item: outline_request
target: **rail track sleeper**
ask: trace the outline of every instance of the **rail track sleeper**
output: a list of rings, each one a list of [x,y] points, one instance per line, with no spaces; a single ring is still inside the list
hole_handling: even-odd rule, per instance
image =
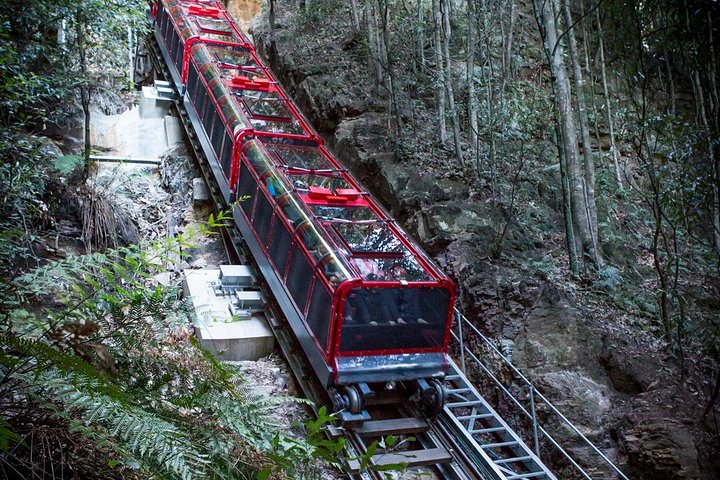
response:
[[[424,419],[416,418],[399,418],[397,419],[378,420],[366,421],[360,426],[353,429],[357,434],[370,437],[378,436],[382,436],[390,434],[397,435],[404,435],[414,433],[421,433],[426,431],[430,428],[428,424]]]

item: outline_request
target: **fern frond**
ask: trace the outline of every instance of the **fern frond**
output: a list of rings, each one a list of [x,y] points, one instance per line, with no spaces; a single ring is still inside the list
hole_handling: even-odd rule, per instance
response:
[[[209,462],[208,455],[196,449],[191,437],[179,427],[154,413],[123,402],[112,396],[97,392],[97,382],[78,375],[65,376],[56,371],[49,371],[43,375],[43,384],[53,392],[54,396],[65,404],[67,408],[79,414],[87,424],[102,426],[108,434],[121,442],[123,446],[137,458],[148,465],[150,470],[168,472],[182,479],[205,478],[207,466]]]

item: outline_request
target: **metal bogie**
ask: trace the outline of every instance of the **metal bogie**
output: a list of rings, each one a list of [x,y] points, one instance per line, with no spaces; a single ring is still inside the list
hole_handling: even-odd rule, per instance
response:
[[[361,416],[365,402],[387,392],[384,386],[419,379],[429,386],[418,389],[427,410],[435,413],[442,408],[444,394],[438,381],[448,373],[448,348],[455,295],[453,284],[400,228],[392,218],[332,154],[226,14],[221,4],[214,1],[160,0],[155,10],[155,36],[176,88],[183,93],[183,103],[214,178],[237,226],[318,380],[339,409]]]

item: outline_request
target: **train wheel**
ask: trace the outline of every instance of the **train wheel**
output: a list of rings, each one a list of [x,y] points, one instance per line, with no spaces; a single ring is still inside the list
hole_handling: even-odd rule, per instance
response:
[[[345,390],[345,396],[347,400],[347,408],[350,413],[357,414],[361,413],[363,406],[363,401],[361,396],[358,390],[355,386],[346,386],[344,390]]]
[[[340,411],[344,410],[353,414],[358,414],[362,412],[364,405],[363,399],[358,390],[355,386],[346,386],[340,391],[332,389],[331,397],[335,411]]]
[[[429,384],[427,389],[422,392],[421,402],[425,412],[428,416],[432,416],[436,415],[442,411],[446,400],[447,395],[446,391],[441,382],[437,380],[432,380]]]

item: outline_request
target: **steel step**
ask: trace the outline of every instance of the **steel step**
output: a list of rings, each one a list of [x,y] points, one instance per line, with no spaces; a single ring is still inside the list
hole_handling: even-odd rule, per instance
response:
[[[532,472],[530,473],[526,473],[514,475],[507,476],[506,479],[509,480],[514,480],[534,478],[538,478],[543,477],[547,478],[547,476],[545,472]]]
[[[523,456],[521,457],[513,457],[511,458],[494,460],[494,463],[499,465],[503,465],[511,463],[522,462],[532,460],[532,456]]]

